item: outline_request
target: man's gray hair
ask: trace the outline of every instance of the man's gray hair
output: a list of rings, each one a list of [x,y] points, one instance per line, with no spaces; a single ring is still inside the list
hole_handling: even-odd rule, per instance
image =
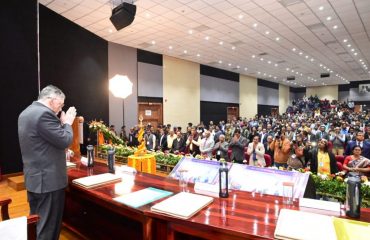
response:
[[[43,99],[59,97],[60,98],[65,99],[65,95],[58,87],[51,85],[49,85],[42,89],[38,97],[38,100],[43,100]]]

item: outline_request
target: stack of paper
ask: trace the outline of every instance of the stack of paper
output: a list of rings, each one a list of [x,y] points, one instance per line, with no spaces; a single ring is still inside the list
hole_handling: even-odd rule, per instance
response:
[[[71,162],[66,162],[66,165],[67,169],[70,168],[76,167],[76,164]]]
[[[278,219],[277,225],[275,231],[275,238],[280,239],[289,239],[322,240],[333,240],[337,239],[332,218],[329,216],[300,211],[291,210],[287,209],[281,209]]]
[[[167,191],[150,187],[149,188],[143,189],[135,192],[129,193],[119,197],[114,198],[112,199],[116,201],[135,208],[142,206],[149,203],[168,196],[174,193]]]
[[[211,197],[199,195],[186,192],[181,192],[151,207],[151,211],[164,214],[183,219],[187,219],[193,216],[204,207],[210,204],[214,199]]]
[[[121,180],[121,177],[110,173],[104,173],[106,174],[102,174],[85,177],[77,179],[75,179],[71,182],[77,185],[81,186],[85,188],[90,188],[106,184],[114,182]]]
[[[340,203],[338,202],[332,202],[328,201],[320,200],[305,198],[300,198],[299,201],[299,205],[300,207],[304,207],[320,209],[330,211],[340,212]]]

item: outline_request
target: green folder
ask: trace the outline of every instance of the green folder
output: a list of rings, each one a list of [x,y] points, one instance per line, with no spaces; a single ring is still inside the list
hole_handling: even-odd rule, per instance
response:
[[[118,202],[122,203],[131,207],[137,208],[142,206],[173,194],[173,192],[171,192],[151,187],[134,192],[130,193],[114,198],[112,199]]]

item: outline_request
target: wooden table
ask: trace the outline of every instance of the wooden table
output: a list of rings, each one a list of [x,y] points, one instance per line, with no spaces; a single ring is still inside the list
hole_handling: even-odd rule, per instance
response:
[[[124,180],[120,183],[115,183],[88,190],[72,184],[71,180],[93,174],[97,174],[107,172],[107,167],[97,163],[93,170],[89,170],[78,163],[76,168],[67,170],[70,183],[66,193],[66,203],[63,221],[65,226],[91,239],[213,239],[273,239],[276,224],[280,209],[285,208],[312,212],[341,217],[345,217],[344,210],[339,214],[299,207],[297,202],[289,206],[282,204],[282,198],[273,196],[239,191],[232,191],[229,198],[225,199],[215,198],[213,203],[188,220],[182,220],[151,212],[150,208],[155,202],[135,209],[113,201],[112,198],[118,196],[123,192],[132,192],[149,187],[154,187],[176,193],[180,191],[177,181],[144,173],[139,173],[132,177],[132,181]],[[362,209],[360,221],[370,222],[370,209]],[[193,193],[193,185],[189,184],[188,191]]]

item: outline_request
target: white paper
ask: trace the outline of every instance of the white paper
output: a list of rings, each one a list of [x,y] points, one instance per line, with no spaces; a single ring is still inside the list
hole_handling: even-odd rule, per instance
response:
[[[151,211],[161,213],[168,215],[179,218],[184,219],[188,219],[194,215],[204,207],[211,203],[214,199],[211,197],[184,192],[181,192],[151,207]]]
[[[337,239],[332,218],[329,216],[300,211],[293,210],[287,209],[281,209],[279,215],[278,220],[275,231],[275,238],[280,239],[289,239],[312,240],[333,240]]]
[[[331,211],[340,212],[340,203],[338,202],[334,202],[319,200],[304,198],[300,198],[299,201],[299,206],[302,207],[314,208],[319,209]]]
[[[66,164],[67,168],[76,167],[76,164],[71,162],[66,162]]]
[[[121,177],[114,174],[108,173],[104,173],[106,174],[102,174],[85,177],[77,179],[75,179],[72,181],[73,183],[81,186],[87,188],[98,186],[113,182],[120,180],[121,180]]]
[[[0,221],[0,239],[3,240],[27,240],[27,218],[25,217],[18,217],[20,218],[15,218],[3,221]]]

